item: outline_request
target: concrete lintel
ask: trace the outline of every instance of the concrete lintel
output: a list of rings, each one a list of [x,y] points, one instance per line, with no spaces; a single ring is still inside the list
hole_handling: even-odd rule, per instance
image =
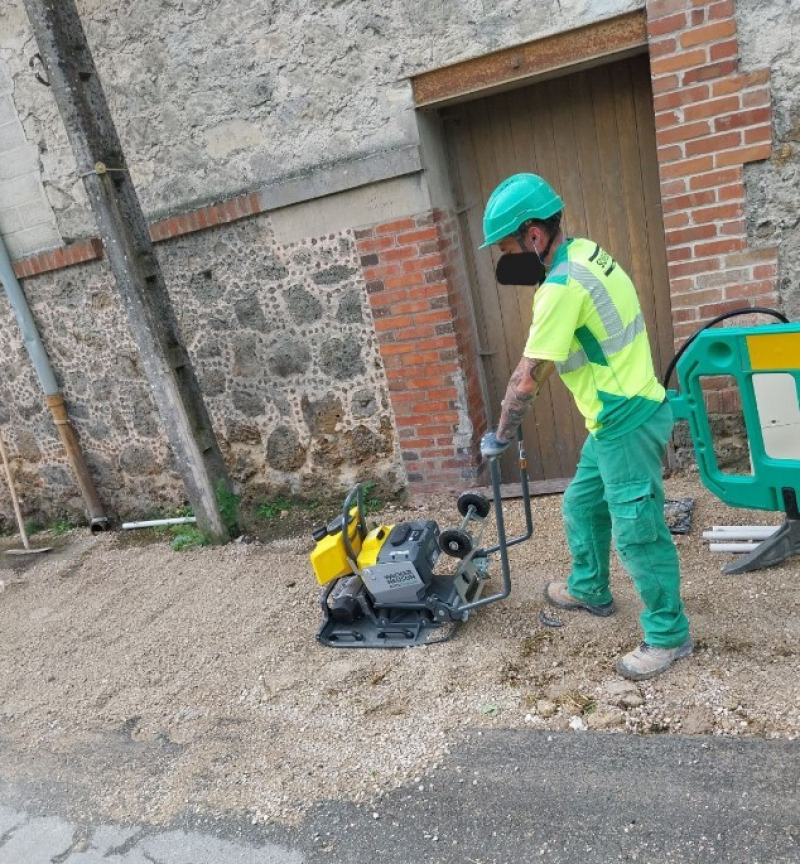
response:
[[[262,210],[271,211],[405,175],[422,170],[422,163],[418,144],[411,144],[354,159],[317,167],[294,177],[283,178],[271,184],[261,187],[259,194]]]
[[[431,210],[430,197],[421,171],[413,173],[314,199],[276,210],[269,214],[275,240],[281,244],[288,244],[309,237],[320,236],[353,228],[364,227]]]

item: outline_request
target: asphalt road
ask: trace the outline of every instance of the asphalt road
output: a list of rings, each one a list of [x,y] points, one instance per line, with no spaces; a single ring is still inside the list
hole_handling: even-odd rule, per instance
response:
[[[602,733],[478,732],[431,777],[389,794],[373,809],[332,801],[313,809],[296,828],[256,825],[211,814],[188,813],[172,826],[147,826],[133,812],[127,825],[108,824],[91,817],[91,799],[80,802],[86,819],[67,818],[72,770],[76,788],[86,787],[75,763],[52,784],[46,773],[27,772],[25,783],[7,781],[0,762],[0,864],[344,864],[515,864],[539,860],[559,864],[608,864],[619,861],[646,864],[798,864],[800,860],[800,746],[797,742],[709,737],[648,736]]]

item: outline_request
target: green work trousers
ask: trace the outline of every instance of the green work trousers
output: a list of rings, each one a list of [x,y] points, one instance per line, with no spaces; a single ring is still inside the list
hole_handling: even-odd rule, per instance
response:
[[[665,523],[662,461],[673,424],[672,408],[665,401],[645,423],[617,439],[599,440],[590,435],[583,446],[576,474],[563,496],[563,513],[567,539],[572,557],[572,571],[567,583],[569,593],[578,600],[595,605],[608,603],[612,600],[609,584],[611,538],[623,564],[630,574],[645,608],[641,618],[645,641],[655,647],[670,648],[683,644],[689,636],[689,626],[681,600],[678,556],[669,530]]]

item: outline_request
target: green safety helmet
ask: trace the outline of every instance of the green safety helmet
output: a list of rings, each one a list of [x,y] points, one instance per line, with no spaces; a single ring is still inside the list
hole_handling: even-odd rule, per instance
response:
[[[492,192],[485,209],[483,221],[484,242],[479,248],[484,248],[493,244],[514,233],[522,224],[531,219],[545,220],[563,210],[564,206],[563,200],[545,180],[536,174],[520,173],[507,178]]]

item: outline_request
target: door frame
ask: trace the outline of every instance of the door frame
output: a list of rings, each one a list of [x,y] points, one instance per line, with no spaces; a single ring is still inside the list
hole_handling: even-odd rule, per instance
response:
[[[424,72],[410,78],[415,106],[422,115],[435,116],[441,150],[446,150],[442,120],[443,109],[507,91],[516,90],[550,79],[563,76],[637,55],[648,55],[647,11],[642,8],[583,26],[545,36],[527,43]],[[533,488],[541,484],[543,494],[564,487],[566,479],[534,481]],[[484,375],[483,363],[478,356],[478,366],[481,379],[480,385],[487,413],[490,409],[489,389]],[[443,165],[439,163],[439,174],[444,170],[448,187],[452,188],[451,170],[446,159]],[[467,283],[473,283],[476,277],[473,269],[468,263],[470,256],[465,254]],[[470,296],[466,300],[474,316],[473,286],[466,284],[464,288]],[[475,353],[480,356],[481,346],[475,343]],[[453,214],[458,220],[459,212],[457,202]],[[465,239],[462,232],[462,255],[465,251]]]

